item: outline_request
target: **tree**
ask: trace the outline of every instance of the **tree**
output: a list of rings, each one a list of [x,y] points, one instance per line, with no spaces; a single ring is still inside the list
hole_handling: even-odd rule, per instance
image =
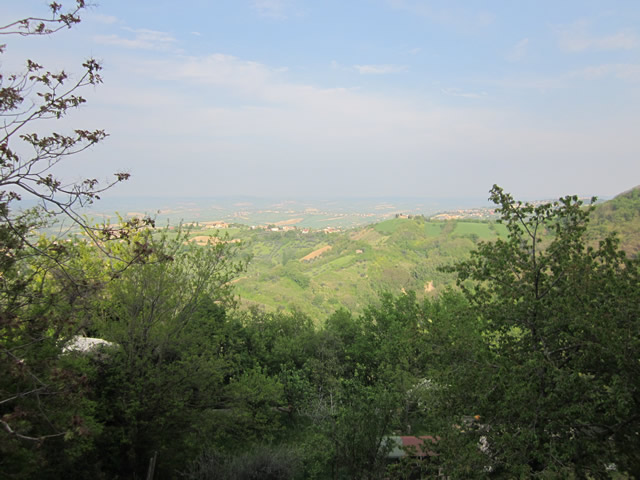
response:
[[[100,374],[89,381],[92,391],[88,397],[96,402],[94,418],[101,426],[101,432],[96,437],[95,448],[89,456],[95,462],[88,462],[111,476],[128,475],[144,475],[154,451],[158,453],[157,478],[171,477],[174,468],[183,467],[186,461],[198,453],[203,445],[217,435],[214,410],[228,407],[225,380],[231,373],[231,363],[224,348],[225,342],[223,336],[228,311],[234,304],[231,279],[245,268],[245,262],[237,259],[237,244],[216,237],[205,247],[188,242],[188,232],[163,230],[149,238],[150,256],[144,264],[132,266],[123,271],[117,280],[110,282],[97,296],[87,329],[91,335],[108,340],[118,347],[100,367]]]
[[[105,276],[92,277],[79,260],[82,254],[77,242],[42,237],[35,231],[58,218],[70,219],[88,238],[92,247],[106,253],[104,242],[116,238],[130,241],[133,231],[150,223],[145,220],[133,220],[120,227],[92,226],[78,213],[78,208],[97,200],[106,189],[128,178],[128,173],[117,173],[113,181],[103,185],[93,178],[68,183],[56,175],[57,166],[68,157],[81,154],[107,137],[103,130],[76,129],[69,133],[55,132],[52,125],[86,102],[79,90],[102,83],[99,63],[92,58],[82,64],[83,72],[73,80],[65,71],[51,72],[34,60],[27,60],[24,71],[17,73],[0,72],[0,114],[3,123],[0,135],[0,373],[0,468],[10,473],[6,465],[26,451],[36,469],[38,456],[33,449],[46,439],[79,437],[86,432],[78,409],[84,388],[84,375],[61,358],[64,339],[72,335],[96,291],[104,284]],[[49,4],[50,16],[46,18],[29,17],[0,27],[0,35],[38,36],[51,34],[79,23],[80,14],[86,7],[84,0],[77,0],[68,12],[57,1]],[[124,265],[143,260],[148,253],[145,238],[138,236]],[[35,207],[25,209],[20,200],[35,202]],[[7,46],[1,45],[0,53],[4,53]]]
[[[418,303],[414,293],[397,297],[382,295],[379,305],[371,306],[361,315],[355,317],[345,310],[336,311],[317,333],[301,372],[307,382],[298,381],[300,397],[296,406],[296,413],[309,421],[307,436],[315,439],[314,443],[324,445],[318,450],[326,457],[318,460],[334,478],[384,478],[389,448],[385,437],[394,434],[408,435],[421,433],[427,411],[425,407],[425,374],[431,351],[424,339],[427,306]]]
[[[489,463],[494,474],[519,475],[549,474],[596,478],[608,477],[608,468],[636,473],[640,467],[638,452],[640,447],[639,426],[640,390],[638,386],[640,343],[637,334],[640,327],[640,260],[626,258],[614,237],[606,238],[597,248],[587,247],[584,234],[593,206],[585,206],[576,196],[567,196],[552,203],[534,204],[518,202],[495,185],[490,197],[508,230],[508,237],[491,243],[480,242],[468,261],[457,264],[458,281],[476,311],[484,345],[483,365],[469,364],[466,376],[482,377],[482,381],[474,383],[479,390],[472,398],[475,403],[466,405],[467,413],[480,413],[484,427],[469,437],[474,443],[483,435],[488,441]],[[459,398],[467,387],[462,374],[449,393]]]
[[[23,73],[0,73],[0,113],[3,118],[3,130],[0,136],[0,211],[5,228],[10,228],[27,242],[17,227],[25,216],[12,214],[11,204],[24,194],[39,202],[39,214],[64,215],[91,235],[93,230],[75,209],[98,200],[101,193],[129,177],[127,173],[115,173],[115,181],[101,186],[97,179],[90,178],[77,182],[67,183],[55,175],[55,167],[67,157],[82,153],[106,138],[107,134],[104,130],[93,130],[76,129],[70,134],[54,132],[44,135],[28,131],[37,125],[61,119],[87,101],[78,92],[85,87],[98,85],[103,81],[100,75],[101,65],[94,59],[88,59],[82,65],[83,73],[74,81],[65,71],[51,72],[36,62],[28,59]],[[31,17],[0,27],[0,35],[17,35],[26,36],[49,35],[65,28],[69,28],[80,22],[80,13],[86,6],[84,0],[76,0],[75,8],[63,14],[62,6],[56,2],[50,3],[51,17],[45,18]],[[6,45],[1,45],[0,53],[4,53]]]

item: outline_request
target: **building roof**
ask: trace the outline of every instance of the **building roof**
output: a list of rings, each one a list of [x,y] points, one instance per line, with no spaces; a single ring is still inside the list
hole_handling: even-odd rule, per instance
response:
[[[389,458],[399,458],[409,455],[419,457],[433,456],[438,455],[427,448],[427,444],[433,444],[437,443],[437,438],[430,436],[387,436],[383,438],[383,445],[385,441],[391,442],[392,449],[387,456]]]

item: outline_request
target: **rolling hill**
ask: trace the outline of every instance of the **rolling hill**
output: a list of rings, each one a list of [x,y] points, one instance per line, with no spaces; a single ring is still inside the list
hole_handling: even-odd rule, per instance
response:
[[[412,290],[420,296],[435,295],[454,284],[454,276],[439,271],[438,267],[450,264],[465,257],[479,240],[490,240],[505,233],[504,227],[493,222],[467,221],[430,221],[421,216],[409,218],[395,218],[371,225],[333,233],[295,229],[287,231],[276,231],[237,226],[229,230],[229,236],[242,241],[242,250],[251,256],[247,272],[235,282],[237,292],[244,306],[257,306],[270,310],[299,310],[319,320],[341,307],[357,312],[361,311],[384,291],[395,293]],[[204,233],[195,229],[191,236],[196,240]]]
[[[417,293],[419,297],[433,296],[454,285],[454,275],[439,271],[439,267],[449,265],[466,257],[479,240],[490,241],[506,234],[506,227],[493,221],[461,219],[441,221],[418,216],[401,216],[369,225],[337,232],[295,228],[254,228],[237,224],[226,230],[231,240],[242,242],[242,251],[251,256],[247,271],[235,281],[236,290],[244,307],[259,307],[268,311],[297,310],[307,314],[317,321],[321,321],[337,309],[343,307],[353,312],[359,312],[375,301],[383,291],[397,294],[411,290]],[[630,254],[636,254],[640,249],[640,186],[596,206],[587,234],[593,243],[614,231],[618,232],[623,248]],[[191,233],[194,242],[203,239],[210,231],[194,229]]]

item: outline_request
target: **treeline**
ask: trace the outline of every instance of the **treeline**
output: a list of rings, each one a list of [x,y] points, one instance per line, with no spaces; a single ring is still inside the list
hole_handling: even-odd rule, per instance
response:
[[[39,249],[56,253],[55,262],[22,246],[3,265],[0,412],[4,431],[0,437],[0,469],[7,478],[175,478],[200,479],[391,478],[507,478],[542,476],[549,478],[632,478],[639,469],[640,277],[639,261],[627,259],[611,237],[594,250],[586,245],[584,235],[590,211],[572,196],[547,205],[520,204],[496,187],[492,192],[510,237],[479,245],[469,260],[450,268],[459,276],[459,289],[422,302],[413,295],[384,295],[358,316],[341,309],[322,322],[296,312],[280,313],[236,310],[231,280],[245,268],[235,243],[216,242],[205,248],[187,244],[185,235],[167,237],[142,228],[99,245],[79,240],[59,245],[40,238]],[[407,456],[401,461],[388,461],[389,435],[434,436],[426,457]],[[77,334],[110,342],[94,348],[79,348]]]

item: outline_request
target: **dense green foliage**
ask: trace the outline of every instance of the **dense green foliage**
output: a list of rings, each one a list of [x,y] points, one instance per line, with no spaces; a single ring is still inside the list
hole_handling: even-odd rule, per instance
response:
[[[640,298],[640,261],[627,259],[614,238],[604,239],[596,249],[586,245],[585,233],[591,209],[583,207],[576,197],[566,197],[554,203],[535,206],[517,202],[495,186],[492,197],[509,231],[508,239],[480,244],[471,259],[456,266],[461,285],[478,317],[485,361],[479,361],[468,375],[483,379],[475,388],[473,404],[486,425],[482,433],[488,442],[493,471],[512,476],[546,474],[595,478],[606,477],[613,465],[624,471],[637,472],[639,468],[638,391],[640,341],[638,337]]]

